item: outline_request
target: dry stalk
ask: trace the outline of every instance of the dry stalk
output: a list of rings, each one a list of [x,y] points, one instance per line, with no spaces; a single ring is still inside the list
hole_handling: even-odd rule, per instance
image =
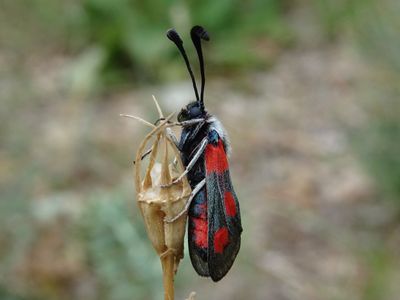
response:
[[[186,223],[186,213],[171,223],[166,221],[172,219],[183,210],[190,195],[191,189],[186,176],[179,182],[172,185],[172,181],[185,170],[180,158],[180,154],[170,137],[171,133],[167,122],[172,118],[172,114],[162,121],[157,126],[140,118],[134,116],[130,116],[151,127],[152,129],[142,141],[136,154],[134,173],[136,190],[138,205],[144,220],[147,233],[151,242],[161,261],[163,274],[164,296],[165,300],[174,300],[174,276],[178,268],[179,262],[183,257],[183,247]],[[149,157],[147,166],[143,167],[142,157],[150,147],[151,151]],[[153,96],[160,118],[164,118],[162,112],[156,100]],[[170,185],[167,187],[160,187],[165,185]],[[193,294],[190,299],[194,299]]]

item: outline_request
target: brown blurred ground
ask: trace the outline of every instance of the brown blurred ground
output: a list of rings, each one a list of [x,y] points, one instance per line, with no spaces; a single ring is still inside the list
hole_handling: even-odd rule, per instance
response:
[[[242,75],[224,78],[220,76],[210,77],[207,83],[206,102],[209,111],[219,117],[230,134],[233,150],[230,162],[233,181],[241,204],[244,231],[241,251],[234,266],[226,278],[217,284],[197,276],[192,269],[187,254],[177,276],[178,299],[182,299],[192,291],[196,291],[199,299],[262,299],[281,300],[375,299],[376,290],[385,289],[385,299],[397,299],[399,292],[399,224],[393,218],[394,211],[390,203],[380,201],[381,196],[374,183],[360,164],[351,146],[348,130],[361,124],[367,117],[363,109],[363,88],[367,86],[371,69],[349,43],[339,40],[332,43],[320,43],[295,47],[280,55],[270,70],[246,72]],[[0,289],[23,299],[129,299],[123,288],[135,285],[133,299],[158,299],[161,284],[156,255],[149,250],[135,204],[131,163],[138,145],[147,129],[131,120],[120,118],[119,113],[129,113],[156,120],[156,112],[151,101],[151,94],[157,96],[165,112],[176,111],[193,97],[189,81],[167,84],[127,87],[100,94],[87,92],[86,88],[72,90],[66,77],[74,59],[64,54],[37,54],[8,70],[13,53],[0,53],[0,66],[13,74],[2,78],[2,92],[7,102],[7,111],[2,111],[5,139],[8,144],[0,153],[0,178],[8,190],[2,198],[3,232],[0,242],[2,255]],[[32,103],[25,101],[27,93]]]

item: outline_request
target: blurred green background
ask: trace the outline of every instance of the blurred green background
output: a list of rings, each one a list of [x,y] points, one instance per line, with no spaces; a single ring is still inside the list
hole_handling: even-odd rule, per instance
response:
[[[177,299],[183,299],[196,290],[199,299],[260,299],[287,300],[308,299],[397,300],[400,292],[400,84],[400,2],[396,0],[250,0],[190,1],[168,0],[70,0],[66,1],[38,0],[25,1],[1,0],[0,5],[0,185],[0,299],[116,299],[162,299],[160,264],[147,239],[135,202],[132,169],[132,161],[139,142],[147,131],[143,125],[119,117],[119,113],[130,113],[152,120],[157,118],[151,99],[153,93],[167,112],[176,111],[193,98],[190,81],[176,49],[165,37],[165,30],[173,26],[181,33],[193,65],[198,70],[188,33],[192,25],[201,24],[210,32],[211,40],[204,49],[208,79],[205,97],[208,110],[220,117],[232,139],[231,174],[241,203],[244,231],[241,251],[233,268],[218,285],[196,275],[186,254],[176,278]]]

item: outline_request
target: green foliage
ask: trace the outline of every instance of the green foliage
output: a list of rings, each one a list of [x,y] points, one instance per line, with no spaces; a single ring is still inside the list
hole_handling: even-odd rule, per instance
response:
[[[99,286],[101,299],[113,299],[117,300],[132,299],[161,299],[162,291],[161,265],[155,252],[151,247],[144,230],[142,222],[137,210],[135,216],[130,213],[136,209],[133,202],[127,203],[123,200],[128,196],[117,190],[113,193],[93,195],[93,201],[86,209],[79,229],[81,233],[83,245],[86,250],[89,264]]]
[[[369,0],[365,1],[357,0],[314,0],[314,7],[316,10],[323,29],[328,37],[334,38],[338,35],[343,33],[343,30],[347,28],[354,16],[355,11],[359,5],[366,5]]]
[[[373,176],[386,197],[394,201],[400,211],[400,142],[400,124],[399,120],[400,110],[393,105],[391,108],[398,112],[392,116],[381,112],[372,117],[364,127],[356,131],[352,136],[353,144],[362,161]]]
[[[383,247],[374,247],[368,250],[362,257],[370,268],[364,288],[362,298],[364,300],[387,299],[391,299],[391,289],[390,287],[396,277],[395,276],[396,269],[392,266],[396,266],[395,255],[387,249]],[[383,244],[385,243],[381,241]]]
[[[25,298],[18,296],[13,293],[9,291],[5,288],[1,286],[0,287],[0,299],[3,300],[33,300],[36,298]]]
[[[367,119],[363,127],[352,133],[353,144],[363,163],[376,180],[379,187],[388,199],[392,199],[400,211],[400,110],[399,100],[400,92],[398,84],[400,77],[400,61],[399,42],[397,36],[399,25],[398,16],[400,12],[400,3],[395,0],[385,0],[378,3],[369,1],[363,6],[363,10],[358,11],[353,20],[354,29],[360,42],[361,48],[366,57],[375,68],[375,74],[370,75],[370,86],[365,87],[367,97],[362,103],[367,114]]]
[[[400,42],[398,36],[400,28],[400,21],[398,17],[400,13],[400,2],[396,0],[390,0],[374,1],[370,0],[369,3],[368,9],[364,9],[357,12],[354,22],[355,29],[357,33],[357,38],[361,45],[361,50],[368,55],[374,58],[376,63],[384,64],[387,69],[399,73],[400,71],[400,56],[399,52]]]
[[[283,8],[278,0],[270,0],[266,1],[254,0],[244,2],[239,0],[207,1],[187,1],[155,0],[145,1],[123,0],[110,1],[100,0],[86,0],[80,5],[74,6],[74,13],[69,15],[69,22],[72,41],[82,49],[99,49],[103,54],[101,73],[103,78],[111,82],[121,79],[121,76],[132,75],[139,81],[164,78],[176,74],[177,67],[173,64],[167,67],[168,57],[174,55],[177,59],[178,53],[167,40],[164,35],[166,29],[174,26],[185,37],[188,53],[193,51],[189,45],[188,32],[189,27],[196,24],[204,25],[211,33],[212,44],[207,52],[207,62],[213,65],[213,70],[228,68],[235,69],[267,63],[271,58],[268,49],[264,49],[259,43],[263,41],[270,46],[277,47],[291,40],[290,32],[282,17]],[[180,62],[179,66],[180,74],[185,71]]]

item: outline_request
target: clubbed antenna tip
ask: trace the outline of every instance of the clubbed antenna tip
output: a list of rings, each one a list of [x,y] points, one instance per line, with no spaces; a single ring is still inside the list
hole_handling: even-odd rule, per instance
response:
[[[202,26],[196,25],[191,30],[191,34],[195,34],[196,35],[200,38],[204,40],[209,41],[210,39],[208,33]]]
[[[181,46],[183,43],[183,42],[179,35],[174,28],[172,28],[168,30],[166,34],[168,38],[169,39],[175,43],[179,43]]]
[[[197,25],[193,27],[192,28],[190,33],[192,41],[196,49],[198,55],[200,67],[201,77],[201,88],[200,97],[198,101],[203,111],[204,109],[204,99],[205,77],[205,72],[203,55],[202,51],[201,40],[204,40],[209,41],[209,36],[207,32],[202,26]]]
[[[176,45],[182,56],[184,60],[190,76],[192,81],[193,87],[197,101],[201,101],[200,100],[196,83],[187,55],[183,46],[183,42],[176,30],[172,28],[167,31],[166,36]]]

